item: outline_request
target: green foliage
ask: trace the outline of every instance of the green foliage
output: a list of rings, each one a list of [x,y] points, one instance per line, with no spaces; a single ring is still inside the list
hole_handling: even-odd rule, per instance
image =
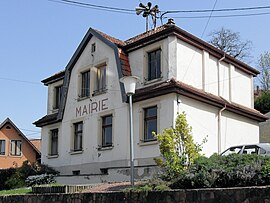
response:
[[[135,192],[145,192],[147,195],[149,191],[165,191],[170,190],[169,185],[168,187],[169,182],[162,181],[161,179],[152,179],[142,184],[134,186],[132,189],[132,187],[124,190],[126,192],[132,191]]]
[[[270,111],[270,92],[266,91],[267,92],[264,92],[259,96],[255,99],[254,108],[264,114]]]
[[[2,180],[0,186],[0,190],[18,188],[26,186],[26,182],[27,177],[36,175],[47,174],[57,174],[58,172],[51,168],[45,165],[37,163],[30,163],[26,160],[21,167],[8,169],[6,170],[1,170],[0,173],[0,180]],[[5,177],[3,176],[6,175]]]
[[[187,122],[185,112],[177,116],[175,124],[175,128],[171,128],[165,129],[161,134],[157,134],[156,136],[159,143],[160,152],[162,156],[162,159],[158,158],[155,159],[156,163],[160,166],[165,169],[166,175],[165,173],[166,178],[171,179],[188,168],[200,155],[201,149],[201,145],[195,144],[192,135],[192,129]]]
[[[188,170],[181,173],[177,178],[170,186],[172,188],[187,188],[224,187],[247,186],[266,185],[270,183],[270,157],[266,157],[255,155],[245,155],[233,154],[226,156],[221,156],[214,154],[209,158],[203,157],[199,157],[194,163]]]
[[[14,174],[15,174],[16,170],[15,168],[10,168],[8,169],[1,169],[0,172],[0,190],[9,189],[10,189],[5,182]]]

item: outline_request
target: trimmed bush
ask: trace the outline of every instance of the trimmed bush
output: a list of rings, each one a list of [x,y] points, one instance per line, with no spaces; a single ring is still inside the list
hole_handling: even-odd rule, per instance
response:
[[[203,157],[199,157],[189,169],[178,174],[178,176],[169,187],[174,188],[201,188],[212,187],[214,188],[221,187],[252,186],[266,185],[270,183],[270,157],[266,157],[254,155],[245,155],[233,154],[226,156],[220,156],[215,154],[209,158]]]

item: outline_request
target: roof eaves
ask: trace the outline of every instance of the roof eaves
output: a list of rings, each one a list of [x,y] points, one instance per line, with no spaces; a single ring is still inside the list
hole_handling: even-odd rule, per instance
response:
[[[226,104],[226,110],[236,113],[255,120],[260,122],[268,119],[269,118],[255,110],[235,103],[231,103],[218,96],[205,92],[204,91],[193,87],[184,83],[183,83],[173,79],[167,82],[162,82],[154,85],[139,89],[137,89],[135,94],[133,97],[133,101],[136,102],[163,95],[173,93],[177,93],[195,100],[203,102],[209,104],[218,108],[223,108]]]
[[[41,81],[44,85],[48,86],[48,85],[58,81],[64,79],[65,71],[64,69],[63,71],[61,71]]]

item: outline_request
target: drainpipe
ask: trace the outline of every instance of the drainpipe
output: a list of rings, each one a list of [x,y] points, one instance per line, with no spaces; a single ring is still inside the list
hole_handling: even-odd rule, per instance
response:
[[[220,78],[220,62],[224,60],[225,58],[225,52],[223,56],[223,57],[218,60],[218,96],[220,96],[220,81],[221,83]]]
[[[221,152],[221,114],[226,108],[226,102],[223,108],[219,110],[218,115],[218,154],[222,153]]]

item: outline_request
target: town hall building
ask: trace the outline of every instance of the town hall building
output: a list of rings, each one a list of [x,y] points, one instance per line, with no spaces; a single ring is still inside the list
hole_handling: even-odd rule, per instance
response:
[[[185,112],[189,124],[192,128],[194,140],[200,144],[206,137],[207,141],[203,146],[203,152],[206,156],[223,151],[226,148],[233,145],[259,142],[259,123],[268,119],[253,108],[253,77],[259,73],[257,70],[217,49],[211,45],[176,26],[172,20],[164,25],[124,41],[119,40],[97,30],[90,28],[64,70],[42,81],[48,88],[48,94],[47,115],[35,122],[35,125],[42,128],[42,163],[47,164],[60,172],[59,182],[85,183],[110,181],[129,180],[129,128],[129,109],[128,102],[123,85],[119,80],[125,76],[136,76],[140,78],[133,96],[134,154],[135,174],[136,180],[152,176],[156,171],[156,165],[153,158],[160,156],[158,143],[152,132],[161,133],[163,129],[173,127],[178,113]]]

